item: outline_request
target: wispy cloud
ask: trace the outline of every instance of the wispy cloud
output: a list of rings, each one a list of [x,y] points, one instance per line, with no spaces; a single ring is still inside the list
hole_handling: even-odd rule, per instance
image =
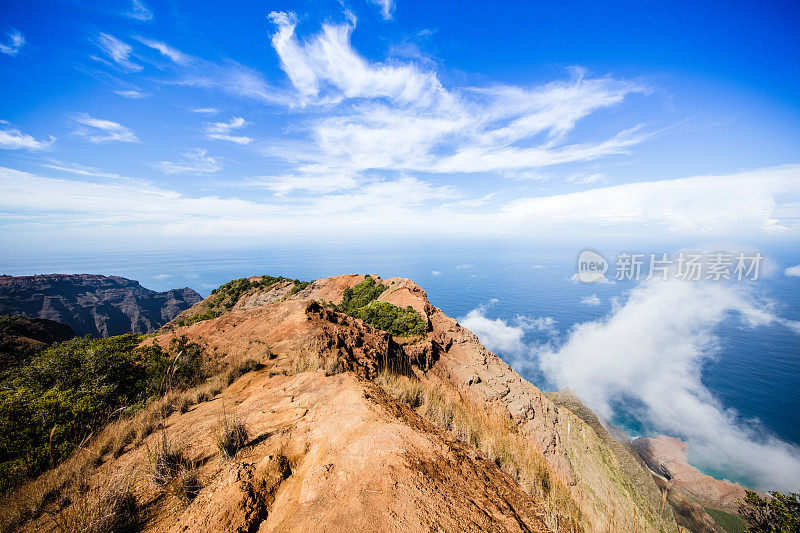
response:
[[[318,194],[323,194],[356,187],[361,181],[352,174],[345,170],[327,167],[322,165],[306,165],[298,168],[295,173],[275,176],[263,176],[251,179],[250,183],[273,191],[278,195],[284,195],[297,191],[303,191]]]
[[[0,43],[0,53],[12,56],[17,55],[25,43],[24,35],[16,29],[13,29],[7,32],[8,44]]]
[[[176,162],[162,161],[154,165],[154,167],[166,174],[176,174],[180,173],[203,174],[218,172],[222,167],[215,158],[208,155],[206,150],[198,148],[183,154],[183,160]]]
[[[143,69],[142,65],[133,62],[130,58],[133,50],[130,45],[109,34],[103,33],[99,33],[94,40],[95,44],[115,63],[128,72],[138,72]]]
[[[491,87],[467,87],[457,90],[445,88],[435,71],[423,69],[414,62],[390,61],[373,64],[359,54],[350,43],[354,24],[325,24],[319,34],[300,42],[295,34],[297,19],[292,13],[272,12],[270,18],[277,28],[271,39],[283,69],[296,92],[296,105],[303,107],[314,106],[322,111],[309,127],[310,141],[322,152],[324,160],[356,170],[381,169],[443,173],[499,172],[525,170],[622,154],[650,136],[635,125],[604,140],[569,144],[567,138],[580,120],[600,110],[621,104],[629,94],[647,92],[646,88],[635,82],[605,78],[590,78],[580,69],[574,69],[572,79],[536,87],[495,86]]]
[[[785,275],[795,277],[800,277],[800,265],[790,267],[786,268],[785,273]]]
[[[42,164],[43,167],[68,173],[78,175],[90,177],[95,177],[107,179],[124,179],[119,174],[103,171],[93,167],[75,164],[52,159],[45,163]]]
[[[207,107],[209,108],[197,108],[191,109],[191,112],[205,114],[214,114],[218,113],[219,109],[213,108]]]
[[[45,150],[57,139],[51,135],[47,141],[38,140],[31,136],[23,133],[18,129],[11,126],[9,122],[0,119],[0,149],[24,149],[32,151]]]
[[[541,230],[545,227],[553,229],[557,223],[566,234],[590,230],[595,234],[624,231],[639,235],[654,234],[661,232],[689,235],[727,235],[782,234],[800,231],[800,206],[792,200],[800,193],[800,166],[788,165],[779,167],[751,170],[729,175],[692,177],[668,180],[639,182],[607,187],[599,187],[580,192],[514,200],[503,207],[500,217],[510,225],[516,223],[520,229]]]
[[[138,90],[120,90],[115,93],[125,98],[134,99],[139,99],[147,97],[149,95]]]
[[[73,120],[82,126],[75,131],[76,134],[86,138],[91,142],[97,144],[108,142],[140,142],[137,136],[128,128],[118,123],[108,120],[94,118],[85,113],[79,113],[72,116]]]
[[[181,65],[188,65],[193,59],[192,57],[170,46],[163,42],[154,40],[139,36],[136,37],[136,39],[143,44],[148,47],[156,50],[176,64]]]
[[[149,21],[153,20],[154,16],[151,10],[140,0],[131,0],[131,9],[125,14],[134,19],[142,21]]]
[[[386,20],[392,19],[393,13],[395,9],[395,5],[394,0],[369,0],[374,4],[379,7],[382,17]]]
[[[230,135],[233,131],[241,128],[248,124],[242,117],[235,117],[227,122],[221,122],[205,123],[204,127],[207,137],[211,139],[228,141],[243,145],[252,142],[252,138],[244,136]]]

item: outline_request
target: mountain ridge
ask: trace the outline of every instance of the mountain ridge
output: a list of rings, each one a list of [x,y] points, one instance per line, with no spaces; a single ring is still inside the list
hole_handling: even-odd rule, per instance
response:
[[[92,274],[45,274],[28,276],[0,276],[0,314],[18,314],[32,318],[48,319],[67,324],[79,335],[89,334],[101,337],[106,337],[126,333],[151,333],[174,318],[178,314],[203,298],[191,288],[175,289],[159,292],[144,288],[139,282],[118,276],[107,276]]]

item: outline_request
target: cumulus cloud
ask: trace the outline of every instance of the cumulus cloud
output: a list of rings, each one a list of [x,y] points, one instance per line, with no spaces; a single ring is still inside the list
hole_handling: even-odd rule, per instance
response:
[[[220,170],[222,167],[214,157],[207,155],[207,150],[201,149],[194,149],[183,154],[183,160],[176,162],[162,161],[154,165],[157,169],[166,174],[175,174],[182,173],[201,174],[214,173]]]
[[[205,123],[205,128],[206,136],[211,139],[228,141],[240,144],[249,144],[253,139],[249,137],[232,135],[233,130],[241,128],[248,124],[242,117],[235,117],[227,122],[223,122]]]
[[[133,50],[130,45],[109,34],[103,33],[99,33],[94,40],[95,43],[110,59],[124,70],[128,72],[138,72],[143,69],[142,65],[137,64],[130,59]]]
[[[795,265],[797,266],[790,267],[785,270],[785,273],[787,276],[800,277],[800,265]]]
[[[477,335],[485,346],[496,353],[515,358],[525,357],[530,351],[530,347],[524,340],[525,334],[530,331],[539,332],[552,336],[558,334],[557,321],[552,317],[531,317],[518,315],[511,323],[501,318],[493,319],[487,317],[486,312],[498,300],[492,300],[489,304],[480,306],[459,319],[459,323]]]
[[[95,118],[85,113],[78,113],[71,118],[81,126],[74,132],[78,135],[84,137],[94,144],[98,144],[108,142],[139,142],[138,137],[128,128],[118,123],[113,121]]]
[[[7,32],[8,43],[0,43],[0,53],[12,56],[17,55],[26,42],[23,34],[17,30],[13,29]]]
[[[598,306],[602,304],[601,300],[596,294],[592,294],[581,299],[581,303],[585,305],[594,306]]]
[[[0,119],[0,149],[25,149],[30,151],[45,150],[57,139],[51,135],[47,141],[38,140],[31,136],[22,132],[18,129],[13,127],[6,121]]]
[[[760,488],[796,490],[800,487],[800,448],[783,441],[751,420],[743,420],[732,410],[725,407],[704,385],[701,378],[703,363],[715,355],[717,342],[713,331],[722,321],[735,317],[743,327],[757,328],[769,324],[786,322],[773,315],[768,304],[759,300],[743,286],[707,282],[654,281],[644,283],[632,291],[626,302],[603,319],[577,325],[570,332],[562,345],[532,348],[528,360],[538,357],[544,374],[559,387],[568,386],[599,414],[609,420],[616,414],[622,400],[627,405],[637,405],[636,415],[651,431],[680,437],[688,441],[694,462],[702,467],[737,474]]]
[[[137,20],[144,21],[151,21],[154,17],[152,11],[140,0],[131,0],[131,7],[130,11],[125,14],[130,17]]]

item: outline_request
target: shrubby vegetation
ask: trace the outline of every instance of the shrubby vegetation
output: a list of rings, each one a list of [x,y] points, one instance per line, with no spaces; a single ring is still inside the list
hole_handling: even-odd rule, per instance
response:
[[[248,278],[241,278],[230,281],[213,290],[211,294],[216,297],[211,300],[211,307],[204,312],[189,316],[179,318],[174,323],[177,327],[187,326],[197,322],[217,318],[225,312],[233,308],[242,296],[252,289],[266,288],[277,283],[289,282],[294,284],[290,294],[295,294],[308,286],[311,282],[304,282],[297,279],[290,279],[279,276],[264,275],[252,281]]]
[[[740,504],[739,513],[748,525],[747,531],[754,533],[789,533],[800,532],[800,494],[795,493],[783,494],[779,492],[771,492],[769,497],[761,498],[756,492],[748,490],[744,501]]]
[[[356,316],[371,325],[396,336],[401,336],[424,335],[427,327],[425,322],[420,315],[410,305],[404,309],[387,302],[374,301],[359,310]]]
[[[386,290],[386,286],[376,283],[372,277],[367,276],[362,282],[351,288],[345,289],[342,302],[337,308],[341,311],[360,319],[377,328],[396,336],[424,335],[427,325],[422,317],[410,306],[402,308],[387,302],[376,301],[378,297]]]
[[[155,346],[139,347],[141,336],[128,334],[104,339],[85,337],[72,339],[49,347],[0,383],[0,491],[6,491],[27,477],[61,461],[93,431],[103,426],[113,413],[127,410],[131,412],[140,408],[151,399],[162,395],[166,388],[179,389],[195,385],[203,379],[201,348],[182,337],[173,339],[168,351]]]

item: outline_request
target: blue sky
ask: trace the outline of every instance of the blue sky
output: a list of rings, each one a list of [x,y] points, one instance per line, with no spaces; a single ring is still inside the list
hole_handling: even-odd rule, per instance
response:
[[[690,239],[796,239],[800,231],[800,6],[791,2],[751,3],[708,2],[646,3],[513,2],[490,6],[483,2],[409,2],[386,0],[343,2],[167,2],[122,0],[114,2],[55,1],[33,7],[29,2],[4,1],[0,19],[0,240],[8,248],[152,246],[171,247],[347,238],[511,236],[573,238],[612,236]]]

